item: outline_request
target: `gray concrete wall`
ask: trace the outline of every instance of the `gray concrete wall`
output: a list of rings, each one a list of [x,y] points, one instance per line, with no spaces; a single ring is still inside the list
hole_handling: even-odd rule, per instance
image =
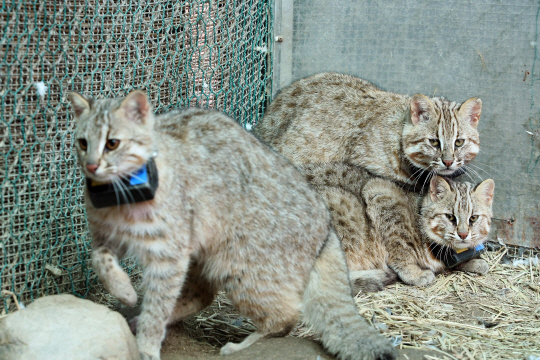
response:
[[[497,184],[493,215],[500,220],[494,220],[493,238],[498,237],[506,243],[529,246],[540,246],[540,173],[539,154],[531,137],[526,131],[540,129],[540,62],[538,58],[538,18],[540,7],[539,1],[521,0],[503,2],[494,0],[478,1],[449,0],[441,1],[401,1],[396,0],[374,1],[344,0],[275,0],[286,9],[292,5],[293,11],[292,41],[276,44],[276,48],[282,47],[281,58],[273,62],[275,67],[285,71],[280,73],[281,83],[275,83],[274,90],[287,84],[282,79],[296,80],[321,71],[335,71],[359,76],[374,83],[385,90],[406,94],[423,93],[427,95],[439,95],[460,102],[477,95],[483,100],[483,110],[479,128],[481,139],[481,152],[473,163],[482,179],[493,178]]]

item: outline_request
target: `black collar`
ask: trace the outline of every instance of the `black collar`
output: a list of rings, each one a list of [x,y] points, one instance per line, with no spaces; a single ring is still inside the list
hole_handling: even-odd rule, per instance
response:
[[[424,191],[424,187],[429,188],[430,171],[426,169],[422,169],[410,164],[410,174],[416,174],[412,180],[414,184],[405,186],[411,191],[421,193]],[[453,173],[448,175],[439,175],[447,179],[453,179],[462,175],[466,173],[466,170],[463,166],[459,168]]]
[[[447,246],[441,245],[434,242],[430,244],[429,248],[434,257],[443,262],[446,267],[452,268],[469,260],[477,256],[486,250],[482,244],[480,244],[473,248],[461,249],[457,251]]]

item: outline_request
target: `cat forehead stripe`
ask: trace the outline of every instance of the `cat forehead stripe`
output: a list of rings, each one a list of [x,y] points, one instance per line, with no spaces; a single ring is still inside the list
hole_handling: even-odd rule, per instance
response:
[[[472,214],[474,206],[473,199],[473,189],[470,183],[454,183],[453,187],[456,193],[456,200],[455,209],[456,213],[466,213],[468,218]]]

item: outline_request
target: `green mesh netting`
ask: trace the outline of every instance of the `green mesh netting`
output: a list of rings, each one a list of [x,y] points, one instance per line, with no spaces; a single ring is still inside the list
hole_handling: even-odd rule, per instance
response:
[[[124,96],[132,89],[146,90],[157,112],[164,112],[171,108],[193,106],[217,108],[231,115],[248,128],[262,116],[269,91],[271,72],[269,51],[272,28],[270,1],[231,1],[221,0],[174,1],[114,0],[95,2],[80,0],[56,1],[2,0],[0,12],[0,176],[1,186],[0,235],[0,289],[13,292],[23,303],[44,295],[68,292],[81,296],[87,295],[94,281],[89,259],[90,248],[82,190],[83,182],[72,147],[73,122],[66,96],[66,91],[75,90],[97,98]],[[8,311],[9,303],[6,291],[0,312]],[[129,271],[137,268],[131,263],[126,265]]]

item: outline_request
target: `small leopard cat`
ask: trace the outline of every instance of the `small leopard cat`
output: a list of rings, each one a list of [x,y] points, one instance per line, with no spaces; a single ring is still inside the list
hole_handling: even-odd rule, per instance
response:
[[[326,348],[341,359],[395,359],[395,351],[391,344],[360,316],[352,297],[345,257],[338,238],[330,224],[330,215],[323,201],[300,173],[283,157],[266,147],[229,117],[216,111],[199,109],[177,110],[154,116],[145,92],[133,91],[124,99],[93,100],[72,92],[70,98],[77,124],[75,134],[78,156],[84,176],[99,182],[114,182],[119,196],[127,196],[119,180],[139,170],[152,156],[158,169],[159,184],[153,200],[95,209],[86,190],[86,206],[93,247],[92,262],[94,269],[108,291],[126,305],[133,306],[138,298],[128,276],[118,264],[123,255],[135,256],[144,269],[145,294],[137,326],[137,341],[142,359],[159,359],[161,343],[165,336],[166,325],[184,318],[208,306],[221,288],[242,314],[253,320],[259,329],[239,344],[228,343],[220,351],[224,356],[247,347],[264,336],[284,336],[296,325],[301,309],[305,320],[319,333]]]
[[[326,201],[332,214],[332,223],[342,241],[342,245],[346,255],[354,291],[378,291],[398,278],[410,285],[424,285],[433,281],[436,274],[447,269],[440,259],[450,247],[455,250],[474,247],[484,242],[489,234],[492,214],[491,206],[494,193],[494,182],[490,178],[477,185],[447,181],[443,177],[435,176],[430,181],[429,191],[423,196],[408,191],[391,181],[374,176],[368,172],[351,165],[335,163],[331,164],[308,164],[300,168]],[[488,263],[482,259],[473,259],[458,266],[457,270],[468,271],[483,274],[488,271]]]
[[[254,132],[257,137],[292,161],[295,165],[332,162],[349,163],[368,170],[372,173],[407,185],[414,190],[421,189],[430,175],[436,174],[450,178],[458,176],[465,172],[466,165],[475,158],[479,150],[479,135],[477,129],[483,102],[478,98],[472,98],[461,104],[438,97],[429,98],[420,94],[409,96],[382,91],[369,82],[356,77],[334,73],[321,73],[295,82],[280,92],[267,109],[266,114],[254,128]]]

